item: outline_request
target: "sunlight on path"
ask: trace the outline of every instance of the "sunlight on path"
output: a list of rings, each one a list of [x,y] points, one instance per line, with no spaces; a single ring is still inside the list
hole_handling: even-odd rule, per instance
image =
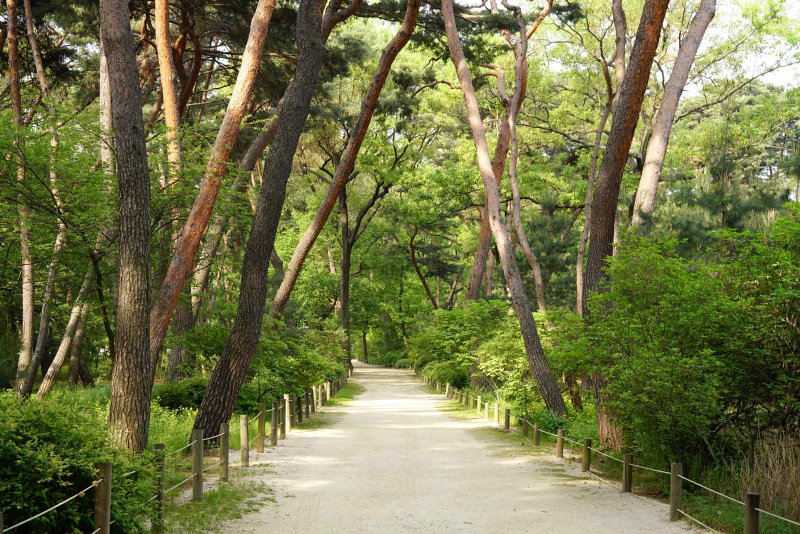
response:
[[[613,533],[686,533],[689,529],[682,523],[668,523],[666,509],[616,491],[580,476],[579,467],[545,455],[529,457],[513,454],[507,445],[484,435],[485,421],[449,417],[437,408],[443,397],[427,393],[410,372],[356,364],[354,379],[367,390],[348,405],[325,409],[338,414],[334,423],[324,428],[295,433],[275,450],[261,454],[261,461],[272,463],[272,468],[260,478],[275,488],[276,502],[227,526],[225,532],[260,533],[356,533],[459,532],[592,534]]]

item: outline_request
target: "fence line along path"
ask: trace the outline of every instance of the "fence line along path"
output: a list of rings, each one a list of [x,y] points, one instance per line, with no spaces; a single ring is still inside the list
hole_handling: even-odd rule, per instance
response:
[[[354,380],[366,390],[349,404],[330,408],[336,415],[327,426],[300,433],[270,454],[273,472],[258,475],[273,488],[276,502],[223,527],[224,532],[250,533],[277,532],[284,534],[316,532],[359,533],[472,533],[495,532],[579,534],[643,533],[654,534],[687,533],[686,523],[670,523],[663,507],[617,491],[581,474],[581,464],[567,464],[547,455],[533,458],[514,452],[519,445],[497,441],[493,410],[482,406],[481,416],[490,415],[490,419],[477,419],[477,406],[473,407],[475,419],[449,416],[442,409],[446,386],[436,395],[410,372],[356,364]]]

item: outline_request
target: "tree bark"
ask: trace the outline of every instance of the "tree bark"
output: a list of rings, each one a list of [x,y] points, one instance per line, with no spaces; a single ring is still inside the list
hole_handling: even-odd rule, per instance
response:
[[[599,290],[605,258],[611,256],[613,247],[614,220],[623,172],[628,156],[650,74],[669,0],[646,0],[636,38],[623,82],[617,92],[615,110],[611,130],[597,180],[596,189],[591,206],[590,242],[588,249],[588,258],[584,281],[584,295]],[[584,296],[584,314],[586,314],[586,300]]]
[[[169,0],[155,0],[155,32],[156,46],[163,102],[163,107],[166,129],[168,169],[167,176],[167,187],[178,179],[181,168],[181,149],[179,137],[180,124],[179,98],[175,78],[175,72],[169,26]]]
[[[24,202],[19,202],[21,271],[22,287],[22,311],[21,342],[15,386],[15,392],[21,393],[22,384],[30,366],[34,344],[34,288],[32,255],[30,244],[30,210]],[[15,159],[17,179],[20,183],[25,181],[25,170],[23,154],[24,139],[22,130],[24,125],[22,104],[18,44],[18,12],[16,0],[7,0],[7,29],[8,63],[12,116],[15,134]]]
[[[409,247],[412,264],[418,277],[419,278],[434,309],[438,309],[439,308],[437,300],[433,295],[416,261],[416,251],[414,243],[414,240],[417,234],[417,230],[416,227],[409,241]],[[437,292],[438,290],[438,277],[437,279]]]
[[[479,213],[479,227],[478,244],[472,266],[465,296],[466,300],[478,300],[480,295],[480,289],[492,243],[492,232],[486,216],[486,210],[485,206],[479,206],[477,209]]]
[[[67,378],[68,384],[72,387],[76,387],[81,375],[81,356],[85,334],[86,325],[90,306],[88,302],[83,302],[81,309],[79,321],[70,349],[70,357]]]
[[[184,335],[188,333],[193,327],[193,314],[192,310],[190,289],[187,284],[183,297],[178,305],[174,325],[177,342],[171,349],[167,369],[167,380],[177,380],[189,376],[185,369],[185,365],[192,360],[192,356],[188,352],[187,348],[183,340]]]
[[[74,302],[66,328],[57,352],[44,377],[37,393],[37,399],[41,400],[45,395],[51,391],[54,386],[65,361],[77,329],[81,319],[81,314],[83,306],[83,300],[88,290],[93,274],[93,268],[91,263],[88,268],[79,292]]]
[[[384,48],[369,87],[362,100],[360,113],[325,196],[308,227],[298,243],[289,262],[284,279],[277,291],[271,307],[271,316],[275,317],[283,313],[304,262],[319,234],[323,229],[345,183],[353,171],[356,158],[361,147],[383,87],[396,57],[408,42],[415,28],[421,0],[409,0],[402,25],[392,39]],[[358,2],[353,0],[351,6]]]
[[[152,381],[149,330],[150,287],[150,184],[146,145],[139,93],[137,66],[127,1],[123,0],[101,0],[100,9],[101,36],[107,61],[112,101],[112,121],[114,126],[119,188],[120,215],[118,312],[116,324],[117,359],[113,373],[109,419],[112,437],[117,444],[138,454],[147,447]]]
[[[241,66],[227,108],[208,161],[204,176],[192,208],[176,243],[170,265],[151,311],[150,344],[151,374],[155,373],[155,363],[166,335],[169,324],[187,277],[194,264],[194,259],[203,236],[209,224],[211,215],[231,151],[238,134],[242,119],[255,82],[266,37],[276,0],[259,0],[250,27],[250,33],[241,61]]]
[[[508,231],[501,219],[500,208],[499,188],[491,163],[481,117],[471,78],[456,29],[452,0],[442,0],[442,9],[450,54],[456,70],[467,109],[467,113],[477,154],[478,164],[486,194],[486,209],[493,236],[497,244],[506,280],[519,321],[530,369],[548,409],[557,413],[566,413],[566,407],[557,383],[545,356],[517,265]]]
[[[664,88],[664,95],[655,119],[635,200],[631,226],[635,228],[641,227],[648,234],[650,228],[661,174],[672,128],[679,102],[697,53],[705,33],[715,14],[717,0],[701,0],[699,8],[681,42],[672,72]]]
[[[308,113],[326,51],[322,42],[321,13],[324,5],[322,0],[300,0],[296,33],[298,56],[295,77],[278,111],[280,123],[264,165],[263,183],[251,229],[246,245],[242,268],[239,304],[233,327],[210,381],[195,422],[195,427],[211,432],[219,428],[219,424],[231,417],[240,388],[260,337],[267,293],[268,271],[266,267],[272,250],[286,192],[286,186],[298,141]]]

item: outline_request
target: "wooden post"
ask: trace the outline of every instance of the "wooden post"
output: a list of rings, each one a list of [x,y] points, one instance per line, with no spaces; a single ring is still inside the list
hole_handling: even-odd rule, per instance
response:
[[[192,502],[201,502],[203,499],[203,451],[204,447],[203,440],[203,429],[196,429],[193,431],[192,462],[193,471],[192,488],[193,488],[192,497]]]
[[[564,438],[564,429],[557,429],[556,456],[559,458],[563,458]]]
[[[229,423],[221,423],[220,428],[220,461],[222,462],[220,465],[220,473],[219,477],[221,482],[228,482],[229,472]]]
[[[164,492],[166,480],[165,467],[165,444],[154,444],[155,458],[155,496],[153,512],[153,516],[151,520],[151,532],[154,534],[164,534],[164,513],[165,509],[164,502]]]
[[[451,386],[449,382],[447,383],[446,384],[446,389],[445,394],[447,398],[450,398],[452,393]]]
[[[677,521],[681,519],[681,515],[678,510],[682,507],[682,480],[680,477],[683,471],[681,463],[671,463],[670,488],[670,521]]]
[[[499,411],[499,403],[497,402],[494,403],[495,423],[499,425],[500,420]]]
[[[95,466],[97,470],[98,482],[94,489],[95,496],[94,511],[94,530],[100,534],[110,534],[111,512],[112,467],[112,463],[97,463]]]
[[[463,394],[462,402],[463,406],[467,406],[467,405],[469,401],[469,392],[467,392]]]
[[[311,413],[316,413],[317,408],[319,400],[318,398],[317,391],[317,386],[313,386],[310,388],[311,394]]]
[[[324,398],[326,402],[330,399],[331,395],[331,386],[330,382],[326,382],[325,385],[325,394]]]
[[[623,492],[632,492],[632,454],[624,454],[623,459],[622,489]]]
[[[480,394],[477,398],[477,404],[476,413],[480,414],[481,413],[482,403],[482,397]]]
[[[284,420],[284,424],[285,430],[287,434],[291,431],[292,427],[293,417],[292,413],[293,405],[293,401],[291,401],[289,394],[284,394],[284,413],[285,415]]]
[[[510,409],[505,409],[505,411],[504,426],[505,430],[510,430],[510,417],[511,419]]]
[[[528,437],[529,427],[529,416],[526,412],[526,414],[524,414],[523,423],[523,427],[522,431],[523,437],[527,438]]]
[[[583,440],[582,472],[590,471],[591,459],[591,446],[592,440],[588,438]]]
[[[538,422],[534,424],[533,446],[540,446],[541,440],[540,424]]]
[[[288,400],[288,404],[289,416],[290,423],[287,431],[290,432],[296,425],[297,420],[296,415],[296,403],[294,398],[290,397]]]
[[[256,441],[257,448],[257,452],[262,453],[264,452],[265,433],[266,411],[267,403],[259,403],[258,428],[258,435]]]
[[[277,446],[278,436],[278,425],[280,418],[280,401],[273,401],[272,404],[271,429],[270,438],[270,446]]]
[[[301,395],[297,397],[297,405],[296,409],[297,415],[297,422],[299,423],[303,421],[303,396]]]
[[[745,496],[745,534],[759,534],[759,525],[760,515],[758,509],[760,502],[760,493],[755,493],[747,492]]]
[[[249,424],[248,417],[245,413],[240,416],[240,462],[242,467],[249,467]]]
[[[484,412],[484,418],[488,420],[489,418],[489,402],[487,402],[483,404],[485,409]]]
[[[279,419],[278,422],[280,430],[280,438],[285,440],[286,436],[286,423],[285,425],[286,415],[285,417],[286,410],[285,399],[282,399],[279,401],[280,405]]]
[[[305,414],[306,418],[310,418],[311,408],[311,399],[310,390],[309,388],[305,388],[304,392],[305,404]]]
[[[474,396],[470,395],[469,396],[469,407],[471,410],[474,409],[474,403],[476,399]]]

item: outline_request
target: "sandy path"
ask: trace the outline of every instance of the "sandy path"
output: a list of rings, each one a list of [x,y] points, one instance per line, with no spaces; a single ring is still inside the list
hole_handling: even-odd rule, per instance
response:
[[[347,406],[326,409],[340,414],[330,426],[316,430],[295,432],[276,449],[257,456],[260,461],[272,462],[272,469],[259,477],[275,489],[276,504],[268,503],[263,509],[229,525],[225,532],[293,534],[298,533],[502,532],[571,533],[687,533],[686,525],[667,521],[667,509],[580,477],[579,467],[548,455],[524,456],[509,451],[509,441],[492,438],[485,421],[450,417],[438,409],[443,397],[429,394],[409,372],[360,365],[354,379],[367,390]]]

